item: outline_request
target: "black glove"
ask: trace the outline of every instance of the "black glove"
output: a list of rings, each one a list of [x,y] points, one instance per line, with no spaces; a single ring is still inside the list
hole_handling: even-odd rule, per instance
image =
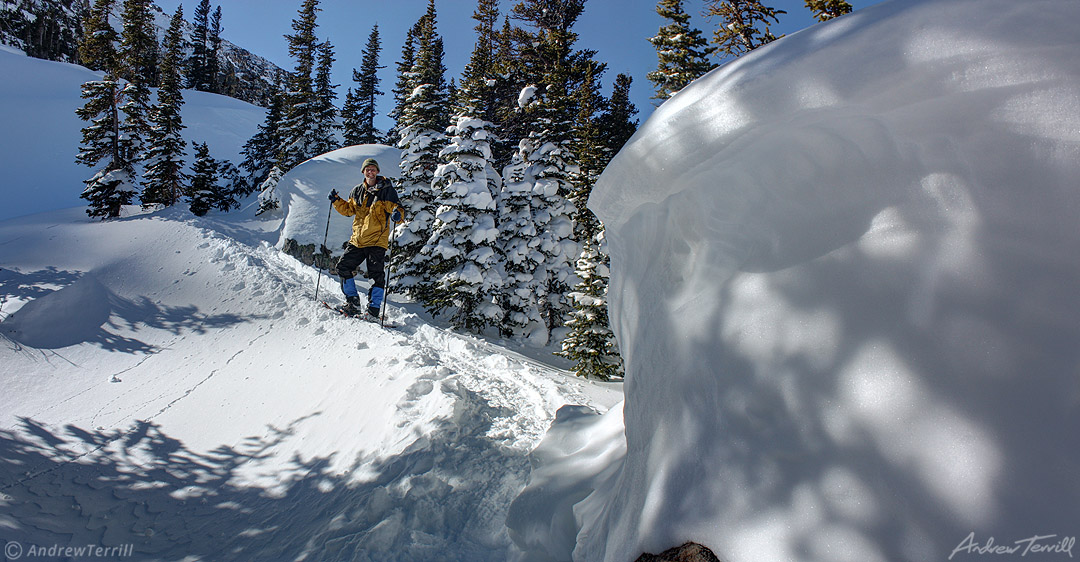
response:
[[[395,223],[397,223],[401,222],[402,218],[402,214],[400,210],[401,209],[395,209],[392,214],[391,216],[391,220]]]
[[[333,189],[329,195],[328,197],[329,201],[334,202],[339,199],[341,198],[336,190],[337,189]]]

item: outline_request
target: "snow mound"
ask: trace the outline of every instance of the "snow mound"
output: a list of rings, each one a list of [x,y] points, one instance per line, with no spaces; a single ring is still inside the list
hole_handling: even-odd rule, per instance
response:
[[[626,364],[625,453],[611,486],[597,480],[593,494],[562,511],[578,525],[574,541],[530,539],[537,549],[557,560],[621,561],[693,540],[710,546],[723,561],[878,561],[972,559],[989,540],[1001,546],[1041,535],[1039,547],[1051,547],[1077,532],[1080,460],[1076,429],[1080,424],[1080,292],[1080,44],[1077,39],[1080,3],[1070,0],[908,0],[887,2],[791,36],[710,73],[661,106],[626,146],[599,180],[590,204],[606,226],[612,261],[611,314]],[[562,507],[561,489],[580,495],[581,487],[546,485],[555,492],[546,505]],[[541,528],[526,518],[515,530]],[[522,497],[542,505],[530,488]]]
[[[287,240],[296,240],[300,245],[314,244],[317,250],[327,233],[327,215],[330,215],[328,247],[337,248],[350,236],[353,218],[330,212],[328,197],[331,190],[336,189],[343,197],[347,197],[350,190],[364,179],[361,166],[365,159],[374,158],[379,162],[380,174],[392,178],[400,178],[401,149],[375,143],[341,148],[305,161],[285,174],[274,189],[273,197],[278,200],[283,218],[277,247],[282,248]]]

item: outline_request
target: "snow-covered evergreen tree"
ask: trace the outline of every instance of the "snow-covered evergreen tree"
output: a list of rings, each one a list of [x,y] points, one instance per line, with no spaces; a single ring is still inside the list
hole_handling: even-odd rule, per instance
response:
[[[88,201],[87,215],[104,219],[119,217],[122,206],[131,204],[136,192],[134,164],[131,158],[134,150],[129,138],[123,135],[119,107],[124,95],[117,78],[106,74],[103,80],[86,82],[82,87],[82,98],[87,100],[84,106],[76,110],[77,115],[90,124],[82,130],[82,143],[75,161],[95,169],[94,175],[85,182],[85,188],[80,197]]]
[[[586,72],[586,79],[576,92],[578,112],[575,150],[581,161],[581,170],[575,179],[575,190],[571,198],[576,207],[575,223],[578,240],[582,241],[583,248],[576,262],[575,273],[580,281],[569,295],[573,306],[573,312],[566,324],[569,333],[563,341],[560,354],[574,361],[574,371],[580,376],[605,380],[621,375],[622,362],[607,313],[608,268],[609,260],[603,245],[604,236],[603,227],[587,205],[593,186],[606,166],[634,131],[637,124],[629,120],[637,110],[629,100],[630,78],[624,74],[617,77],[610,100],[605,101],[592,84],[591,73]],[[604,110],[598,117],[597,112],[602,106]]]
[[[244,158],[240,165],[243,174],[241,195],[247,195],[259,188],[260,184],[267,179],[278,160],[279,151],[283,145],[283,141],[279,127],[283,116],[284,98],[280,85],[276,85],[264,122],[260,124],[255,135],[244,144],[241,152]]]
[[[380,135],[374,124],[377,97],[384,93],[378,89],[379,82],[378,70],[385,67],[379,66],[379,55],[381,48],[379,29],[377,23],[373,28],[362,54],[361,68],[353,71],[353,79],[357,85],[348,91],[342,112],[343,130],[346,145],[366,144],[377,143],[381,141]]]
[[[656,86],[656,99],[665,100],[694,80],[705,74],[715,66],[709,60],[709,56],[715,51],[715,47],[709,47],[706,39],[701,36],[701,31],[689,25],[690,15],[683,10],[684,0],[659,0],[655,12],[671,22],[659,28],[657,35],[649,39],[657,51],[658,61],[657,69],[647,74],[647,78]]]
[[[500,77],[496,59],[499,40],[495,26],[499,17],[498,8],[498,0],[478,0],[478,5],[472,17],[478,22],[475,28],[477,38],[470,59],[463,72],[461,84],[456,92],[455,98],[459,114],[477,118],[492,123],[497,119],[497,91],[496,86]]]
[[[222,40],[221,35],[223,30],[221,22],[222,16],[222,10],[220,5],[215,8],[210,20],[210,25],[208,33],[208,43],[209,51],[207,55],[207,61],[206,73],[208,78],[209,88],[208,92],[217,93],[221,93],[223,90],[222,86],[220,56]]]
[[[540,244],[539,231],[534,220],[533,168],[526,159],[534,150],[531,139],[522,139],[509,164],[503,169],[503,184],[499,199],[499,237],[497,246],[502,252],[504,277],[502,287],[497,293],[497,301],[505,313],[499,329],[506,336],[534,334],[545,342],[547,338],[547,329],[541,316],[537,297],[544,274],[545,256],[538,248]]]
[[[80,43],[80,59],[106,71],[103,79],[85,83],[82,87],[82,98],[87,102],[75,111],[81,120],[89,122],[82,130],[82,139],[76,161],[94,170],[92,177],[85,181],[85,187],[80,197],[88,201],[87,215],[104,219],[119,217],[122,206],[131,204],[137,191],[134,168],[136,151],[130,136],[126,135],[120,108],[126,97],[126,88],[122,87],[118,76],[119,58],[115,43],[118,37],[107,20],[112,6],[111,0],[97,0],[84,28],[84,35]]]
[[[227,211],[232,202],[227,189],[219,183],[222,163],[211,157],[207,143],[200,143],[192,142],[195,152],[195,158],[192,168],[192,177],[188,192],[191,212],[197,216],[202,216],[212,209]]]
[[[293,72],[289,74],[285,92],[284,115],[279,128],[283,143],[279,153],[278,167],[286,171],[317,154],[316,146],[320,141],[315,135],[317,119],[318,104],[316,98],[313,74],[315,69],[318,44],[315,33],[319,0],[304,0],[297,17],[292,24],[294,34],[286,36],[289,46],[289,53],[297,60]]]
[[[209,69],[210,63],[210,47],[209,40],[211,5],[210,0],[200,0],[193,13],[193,29],[191,35],[191,55],[188,59],[187,66],[187,84],[189,88],[201,91],[210,91],[211,85],[211,78]]]
[[[135,172],[146,155],[146,144],[151,131],[149,119],[151,84],[157,84],[157,61],[158,45],[149,0],[124,0],[122,12],[122,28],[117,60],[119,76],[127,81],[122,90],[123,100],[119,108],[122,114],[121,134],[130,148],[127,158],[131,163]]]
[[[456,124],[447,130],[451,136],[450,144],[439,154],[445,162],[436,170],[433,182],[437,206],[436,217],[430,238],[415,259],[417,266],[428,271],[429,280],[416,288],[428,310],[436,314],[448,312],[451,323],[457,327],[479,333],[486,327],[499,323],[503,311],[495,302],[496,293],[501,286],[500,257],[496,247],[497,237],[495,196],[498,188],[497,173],[490,163],[491,153],[488,141],[491,124],[476,118],[460,116]]]
[[[269,172],[266,178],[258,187],[259,192],[258,199],[258,205],[256,215],[260,215],[274,210],[280,208],[280,199],[276,192],[276,188],[285,173],[277,166],[273,166]]]
[[[182,7],[178,7],[172,18],[164,39],[164,55],[158,68],[161,79],[157,94],[157,103],[150,109],[150,119],[152,126],[150,130],[141,200],[144,207],[158,204],[170,206],[178,202],[183,194],[186,177],[183,160],[185,144],[180,132],[184,129],[181,118],[183,99],[181,89],[181,69],[183,50],[183,39],[182,32],[183,20]]]
[[[570,294],[575,310],[566,324],[570,331],[561,344],[561,355],[574,361],[574,372],[582,377],[606,380],[623,376],[622,362],[617,343],[609,322],[607,297],[609,282],[609,258],[604,248],[603,230],[598,228],[596,234],[585,240],[584,248],[576,264],[577,275],[581,280]]]
[[[414,297],[422,299],[415,291],[429,281],[429,272],[418,266],[414,259],[430,238],[437,209],[436,198],[432,185],[435,171],[439,164],[439,154],[448,142],[445,131],[449,123],[449,100],[443,62],[443,42],[436,29],[436,16],[434,0],[429,0],[428,10],[420,19],[416,28],[415,40],[417,45],[413,66],[403,83],[412,86],[404,100],[396,128],[400,136],[397,146],[402,149],[400,193],[409,221],[398,230],[398,246],[393,255],[394,265],[398,269],[400,286]]]
[[[423,19],[412,26],[407,33],[402,47],[400,60],[395,64],[398,78],[392,91],[395,106],[390,110],[389,115],[394,122],[387,134],[387,144],[396,144],[401,137],[400,129],[407,102],[415,86],[415,75],[413,71],[416,61],[417,39]]]
[[[813,11],[817,20],[821,22],[830,20],[852,12],[853,8],[851,4],[845,0],[805,0],[806,7]]]
[[[95,0],[93,7],[87,11],[83,19],[83,32],[78,47],[79,62],[84,66],[93,70],[106,71],[115,70],[117,62],[116,44],[120,38],[108,20],[115,0]]]
[[[765,6],[758,0],[708,0],[706,13],[710,16],[719,16],[720,24],[714,32],[713,42],[723,56],[738,57],[777,39],[770,31],[770,19],[774,23],[778,23],[778,16],[787,12]]]
[[[337,95],[335,91],[336,85],[331,83],[331,74],[334,58],[332,45],[328,41],[321,43],[318,47],[318,62],[314,81],[315,105],[314,109],[315,119],[312,134],[313,141],[311,147],[313,155],[322,154],[341,147],[338,139],[338,131],[340,127],[337,121],[337,111],[334,105]]]
[[[540,241],[537,247],[544,255],[543,278],[538,287],[539,306],[549,336],[564,323],[571,309],[567,294],[575,281],[574,262],[581,249],[574,237],[573,206],[568,198],[574,190],[572,180],[581,168],[573,148],[574,137],[575,99],[571,94],[589,72],[588,67],[593,64],[595,73],[604,67],[592,61],[593,51],[574,51],[577,35],[570,30],[584,9],[584,0],[570,0],[554,3],[543,0],[528,0],[515,6],[512,12],[515,16],[532,24],[537,30],[531,41],[521,47],[524,62],[540,80],[532,94],[536,103],[525,103],[530,154],[524,155],[523,160],[530,163],[529,175],[533,180],[533,217]]]

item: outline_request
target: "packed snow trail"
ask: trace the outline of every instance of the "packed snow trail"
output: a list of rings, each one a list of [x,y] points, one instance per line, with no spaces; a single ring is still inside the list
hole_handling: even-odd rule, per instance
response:
[[[432,326],[406,307],[391,308],[397,331],[342,317],[312,299],[317,273],[260,239],[260,224],[199,219],[172,211],[93,224],[77,209],[0,222],[0,275],[3,390],[0,403],[0,536],[23,545],[133,545],[136,558],[168,560],[332,559],[339,560],[508,560],[515,552],[504,525],[506,510],[529,476],[528,453],[542,437],[559,407],[570,402],[605,410],[618,394],[484,341]]]

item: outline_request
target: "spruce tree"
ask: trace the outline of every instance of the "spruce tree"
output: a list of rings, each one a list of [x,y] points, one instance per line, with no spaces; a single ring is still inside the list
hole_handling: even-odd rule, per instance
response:
[[[496,63],[496,49],[499,43],[496,27],[498,19],[498,0],[478,0],[478,4],[472,18],[478,22],[475,28],[477,38],[469,62],[465,68],[462,77],[462,82],[455,97],[455,104],[461,115],[467,115],[493,123],[497,118],[497,108],[496,85],[499,79]]]
[[[574,205],[568,200],[574,189],[572,179],[580,170],[577,155],[573,152],[575,101],[571,94],[588,73],[590,64],[594,73],[602,73],[604,65],[593,62],[594,51],[575,51],[573,46],[578,36],[570,30],[584,9],[584,0],[529,0],[515,6],[512,12],[516,17],[532,24],[537,30],[532,40],[521,47],[524,64],[539,80],[536,91],[538,101],[529,107],[528,142],[521,144],[532,152],[522,155],[522,160],[530,163],[530,170],[525,176],[533,181],[533,220],[539,233],[539,249],[545,256],[536,293],[537,303],[549,336],[564,323],[571,309],[567,294],[575,282],[573,261],[580,250],[574,238]],[[529,337],[543,339],[540,334],[532,333]]]
[[[496,208],[492,185],[498,176],[490,162],[491,154],[488,141],[491,124],[476,118],[462,115],[448,130],[451,136],[450,144],[441,153],[444,163],[436,170],[433,185],[436,195],[437,210],[431,236],[415,259],[416,264],[428,272],[427,279],[421,286],[426,308],[436,314],[448,312],[450,321],[455,327],[479,333],[487,326],[497,324],[503,315],[502,310],[495,302],[495,295],[501,284],[499,256],[495,246],[498,236],[495,212]]]
[[[400,267],[400,286],[423,303],[426,296],[417,293],[420,287],[427,286],[430,272],[420,267],[414,260],[431,235],[437,208],[432,182],[441,151],[447,144],[446,129],[449,123],[449,100],[443,62],[443,42],[437,31],[434,0],[429,0],[428,10],[417,24],[415,62],[409,74],[411,88],[403,101],[397,127],[400,138],[397,145],[403,152],[401,164],[401,195],[409,221],[401,230],[394,256],[395,264]]]
[[[440,154],[443,164],[437,168],[432,185],[436,197],[437,211],[432,234],[415,260],[421,269],[429,272],[429,281],[422,292],[429,310],[437,314],[449,310],[452,325],[479,333],[487,326],[500,324],[504,312],[496,301],[502,282],[501,254],[496,243],[498,238],[496,199],[501,188],[501,179],[493,164],[491,147],[494,125],[484,117],[494,115],[492,91],[494,26],[498,16],[497,3],[491,0],[480,0],[473,19],[478,20],[476,44],[457,93],[455,124],[448,129],[451,138],[449,144]]]
[[[88,201],[87,215],[104,219],[119,217],[122,206],[130,204],[135,196],[134,166],[130,158],[133,152],[128,139],[121,134],[122,126],[119,107],[123,100],[122,92],[117,75],[118,57],[115,44],[118,38],[108,21],[112,0],[97,0],[85,22],[79,48],[80,60],[89,67],[105,71],[104,79],[83,83],[81,98],[87,101],[76,112],[80,119],[89,122],[82,130],[82,139],[76,161],[94,170],[93,176],[84,182],[85,186],[80,197]]]
[[[830,20],[852,12],[852,5],[844,0],[805,0],[806,7],[813,11],[817,20],[821,22]]]
[[[415,82],[414,68],[416,61],[417,39],[423,19],[421,19],[412,26],[407,33],[401,52],[401,57],[396,67],[398,77],[392,92],[394,100],[394,106],[388,114],[394,122],[387,134],[387,144],[396,145],[401,136],[400,129],[408,100],[413,90]]]
[[[130,154],[126,157],[134,166],[145,157],[146,144],[150,131],[148,116],[150,105],[150,86],[157,83],[157,41],[152,19],[149,0],[124,0],[122,16],[123,22],[118,56],[120,77],[128,81],[122,90],[124,101],[119,108],[123,114],[121,133],[130,144]]]
[[[187,83],[189,88],[201,91],[210,91],[210,80],[208,72],[209,56],[209,21],[211,10],[210,0],[200,0],[193,14],[193,29],[191,35],[192,53],[188,60],[188,66]]]
[[[636,128],[636,122],[629,121],[637,110],[629,100],[630,77],[620,74],[616,79],[611,98],[605,104],[592,87],[579,87],[578,139],[582,146],[577,149],[582,159],[582,169],[577,178],[573,200],[577,209],[576,220],[578,235],[584,246],[576,262],[575,273],[580,281],[570,294],[574,310],[567,324],[569,332],[563,341],[560,354],[574,361],[574,372],[580,376],[605,380],[622,376],[622,363],[607,312],[607,295],[609,280],[609,258],[605,251],[603,226],[587,206],[587,201],[600,174]],[[594,112],[601,104],[605,110],[596,118]]]
[[[83,20],[83,32],[78,47],[79,62],[84,66],[93,70],[106,71],[114,70],[117,64],[116,44],[119,38],[109,21],[109,16],[111,12],[114,0],[96,0],[93,6],[87,13]]]
[[[538,82],[539,78],[530,75],[522,59],[521,46],[532,42],[532,36],[523,30],[511,26],[509,18],[505,18],[502,27],[494,36],[494,56],[492,61],[495,78],[492,95],[495,114],[490,120],[495,123],[500,135],[492,143],[494,161],[504,164],[512,160],[519,149],[518,142],[527,134],[525,114],[518,105],[518,99],[523,87]]]
[[[671,22],[659,28],[658,34],[650,39],[657,52],[658,58],[658,67],[646,76],[656,87],[655,99],[665,100],[710,70],[715,66],[707,59],[716,49],[708,46],[707,40],[701,36],[701,31],[693,28],[689,25],[690,15],[683,10],[683,0],[659,0],[655,12]]]
[[[504,276],[502,286],[495,296],[505,315],[499,326],[503,336],[512,336],[543,332],[543,321],[536,298],[542,279],[541,273],[546,256],[539,250],[540,238],[534,215],[534,204],[532,166],[526,159],[534,150],[531,139],[522,139],[509,164],[504,169],[503,184],[499,200],[499,237],[497,246],[502,254]]]
[[[576,267],[577,275],[581,280],[570,295],[574,303],[574,312],[567,324],[570,330],[567,336],[562,342],[559,354],[572,360],[574,364],[573,370],[578,376],[601,380],[623,377],[622,362],[617,343],[610,325],[607,299],[609,280],[609,259],[604,248],[604,232],[600,228],[595,235],[585,240],[584,247]]]
[[[189,200],[191,212],[197,216],[203,216],[212,209],[216,208],[222,210],[228,210],[228,197],[224,190],[219,184],[219,173],[221,164],[210,156],[208,145],[203,143],[192,142],[195,152],[195,158],[192,168],[192,176],[187,195]]]
[[[221,6],[217,6],[211,17],[208,33],[208,47],[205,72],[208,88],[206,91],[214,93],[221,93],[221,89],[222,81],[219,76],[221,72],[219,59],[220,55],[222,41],[221,34],[223,30],[221,22],[222,14]]]
[[[629,93],[633,78],[625,74],[618,74],[614,83],[612,94],[607,104],[606,109],[600,117],[601,138],[605,141],[606,156],[608,163],[633,135],[638,127],[638,121],[633,119],[638,110],[630,100]]]
[[[107,73],[103,80],[86,82],[82,88],[82,98],[87,100],[84,106],[76,110],[77,115],[90,124],[82,130],[82,140],[76,162],[96,170],[93,176],[85,182],[85,188],[80,197],[88,201],[87,215],[104,219],[119,217],[122,206],[131,204],[136,192],[134,164],[131,158],[133,151],[129,137],[123,136],[119,105],[123,98],[118,78]]]
[[[244,176],[240,195],[244,196],[248,195],[258,188],[270,175],[278,159],[278,155],[283,142],[279,126],[283,116],[284,98],[280,83],[277,83],[263,123],[259,125],[256,134],[244,144],[241,153],[244,157],[239,167],[243,172]]]
[[[155,204],[170,206],[178,202],[183,194],[186,175],[183,171],[184,163],[183,159],[185,144],[180,132],[184,129],[181,119],[181,109],[183,102],[181,87],[181,68],[183,52],[183,39],[182,32],[183,20],[182,7],[178,7],[172,18],[165,37],[163,58],[160,63],[159,71],[161,78],[157,94],[157,103],[151,108],[149,117],[152,124],[149,134],[148,149],[141,200],[144,208]]]
[[[707,4],[707,15],[720,17],[720,24],[714,33],[713,43],[717,46],[717,50],[725,56],[738,57],[777,39],[769,29],[771,19],[773,23],[778,23],[778,16],[787,12],[762,5],[760,0],[710,0]]]
[[[151,6],[151,0],[124,0],[122,12],[122,24],[121,39],[119,51],[121,78],[146,89],[147,100],[149,96],[149,86],[158,83],[158,69],[159,49]]]
[[[304,161],[316,155],[314,134],[316,127],[318,105],[315,92],[313,73],[315,69],[318,45],[315,33],[319,0],[304,0],[297,17],[292,24],[294,34],[286,36],[289,46],[289,52],[296,60],[296,66],[289,75],[285,94],[284,117],[280,128],[283,144],[280,151],[278,165],[283,171],[287,171]]]
[[[374,25],[362,54],[361,68],[352,72],[353,79],[357,84],[355,89],[349,88],[342,112],[343,133],[346,145],[369,144],[381,142],[380,135],[374,124],[377,97],[385,92],[378,90],[379,80],[377,73],[383,67],[378,65],[381,46],[378,24]]]
[[[327,41],[319,44],[317,51],[318,62],[314,82],[314,119],[311,148],[312,155],[322,154],[341,147],[337,139],[339,127],[337,121],[337,111],[334,105],[337,95],[335,91],[336,85],[331,83],[332,65],[334,61],[333,46]]]

